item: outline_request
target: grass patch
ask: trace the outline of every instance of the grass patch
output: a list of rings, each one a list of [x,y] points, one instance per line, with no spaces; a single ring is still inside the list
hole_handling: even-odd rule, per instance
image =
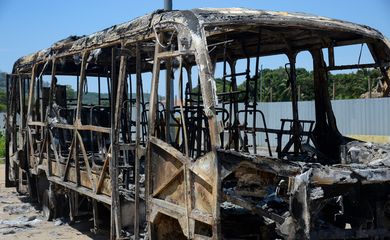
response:
[[[6,153],[5,138],[4,134],[0,133],[0,164],[3,164],[4,163],[5,153]]]

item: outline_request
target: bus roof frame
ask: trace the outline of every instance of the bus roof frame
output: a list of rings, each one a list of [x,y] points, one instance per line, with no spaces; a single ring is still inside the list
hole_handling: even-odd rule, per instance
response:
[[[213,26],[222,26],[246,24],[250,24],[270,27],[297,28],[311,30],[318,30],[342,34],[346,34],[362,38],[385,47],[387,58],[385,61],[390,61],[390,41],[378,31],[370,27],[345,21],[301,13],[295,13],[268,11],[239,8],[234,8],[212,9],[203,8],[199,9],[171,11],[165,11],[159,10],[152,13],[137,18],[128,22],[113,26],[86,36],[71,36],[55,43],[50,47],[20,58],[14,63],[14,72],[29,72],[34,64],[46,61],[54,56],[59,57],[79,53],[83,51],[115,45],[124,41],[129,42],[135,42],[154,37],[154,31],[157,26],[180,25],[190,27],[196,26],[202,28]],[[344,44],[350,44],[349,40]]]

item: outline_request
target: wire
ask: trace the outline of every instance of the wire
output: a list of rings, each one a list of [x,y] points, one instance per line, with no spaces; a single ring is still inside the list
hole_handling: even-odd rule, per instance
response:
[[[358,66],[360,63],[362,54],[363,46],[364,45],[362,42],[359,55],[358,60]]]

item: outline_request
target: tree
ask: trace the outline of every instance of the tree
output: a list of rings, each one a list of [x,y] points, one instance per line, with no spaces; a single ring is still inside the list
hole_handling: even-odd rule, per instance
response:
[[[77,98],[76,93],[76,92],[72,87],[71,85],[66,85],[66,90],[67,98],[69,99],[73,99]]]
[[[371,89],[375,89],[377,83],[377,79],[382,75],[377,69],[363,69],[355,72],[334,74],[330,73],[329,78],[328,88],[331,98],[332,96],[333,81],[335,84],[335,99],[353,99],[360,98],[361,95],[369,91],[368,79],[371,79]],[[261,95],[261,101],[266,102],[273,101],[277,102],[282,101],[291,101],[291,89],[288,80],[288,68],[280,67],[276,69],[263,69],[259,83],[257,95],[258,102]],[[314,86],[313,71],[309,71],[303,68],[296,68],[297,81],[297,85],[299,89],[299,100],[304,101],[314,100]],[[223,81],[217,77],[216,82],[217,93],[221,93],[223,89]],[[238,86],[238,91],[246,91],[246,83],[245,81]],[[226,81],[226,91],[231,91],[230,86],[230,81]],[[254,91],[254,87],[251,81],[249,88],[249,92]],[[245,101],[242,93],[239,98],[240,101]],[[198,91],[198,85],[193,89],[194,93]],[[253,98],[253,94],[249,94],[251,101]]]
[[[5,112],[6,110],[7,99],[6,98],[6,81],[5,72],[0,71],[0,112]]]
[[[1,90],[0,93],[0,112],[5,112],[6,110],[6,101],[7,103],[6,95],[5,91]]]

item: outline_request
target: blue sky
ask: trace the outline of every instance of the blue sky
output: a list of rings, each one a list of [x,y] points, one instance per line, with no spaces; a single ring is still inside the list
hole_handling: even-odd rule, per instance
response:
[[[132,0],[114,0],[110,1],[104,0],[37,0],[0,0],[0,70],[10,72],[13,64],[19,57],[50,46],[54,42],[72,35],[80,35],[89,34],[110,26],[127,21],[163,7],[163,0],[136,1]],[[201,0],[193,1],[175,0],[173,9],[188,9],[202,7],[243,7],[270,10],[306,12],[368,25],[381,31],[385,36],[390,37],[390,0],[329,0],[325,1],[315,0],[240,0]]]

